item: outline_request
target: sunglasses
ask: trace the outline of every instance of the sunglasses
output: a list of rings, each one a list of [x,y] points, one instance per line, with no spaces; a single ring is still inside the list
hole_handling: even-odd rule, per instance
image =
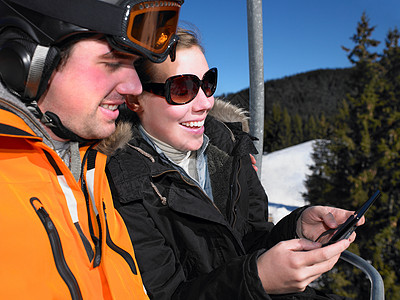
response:
[[[167,102],[172,105],[182,105],[191,102],[197,95],[200,88],[201,88],[207,97],[211,97],[215,92],[217,84],[217,68],[212,68],[206,72],[201,80],[196,75],[190,74],[177,75],[168,78],[165,83],[147,83],[143,84],[143,90],[165,98]]]

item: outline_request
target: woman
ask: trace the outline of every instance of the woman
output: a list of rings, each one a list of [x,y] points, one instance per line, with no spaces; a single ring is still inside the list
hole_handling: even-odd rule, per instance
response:
[[[189,31],[178,30],[179,41],[176,60],[156,65],[146,61],[138,63],[137,69],[143,83],[144,92],[139,97],[131,97],[128,107],[137,114],[130,115],[129,135],[121,133],[123,139],[117,137],[119,150],[109,159],[108,174],[116,206],[130,231],[137,259],[148,294],[153,299],[269,299],[273,295],[299,292],[310,300],[316,291],[305,287],[313,280],[331,268],[349,244],[348,240],[321,249],[321,243],[314,243],[305,239],[296,239],[296,229],[299,236],[315,240],[325,229],[337,227],[336,219],[343,222],[350,213],[338,209],[322,207],[301,208],[289,215],[274,227],[268,220],[267,197],[253,168],[249,154],[255,152],[251,137],[241,130],[241,122],[227,122],[228,111],[232,111],[232,105],[217,105],[219,112],[215,112],[213,95],[217,81],[217,70],[208,66],[202,49],[195,35]],[[225,116],[224,123],[209,114],[211,110],[214,115]]]

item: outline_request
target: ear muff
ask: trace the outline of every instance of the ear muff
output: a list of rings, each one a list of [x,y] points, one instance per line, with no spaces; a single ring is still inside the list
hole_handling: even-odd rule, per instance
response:
[[[15,92],[19,95],[23,95],[25,89],[25,85],[28,72],[31,60],[31,56],[25,47],[19,43],[14,41],[9,41],[0,46],[0,75],[2,80],[8,88]]]
[[[12,30],[9,36],[13,38],[2,38],[3,43],[0,43],[0,76],[2,81],[10,91],[19,96],[21,100],[30,102],[37,99],[43,94],[46,89],[48,81],[53,71],[58,64],[60,57],[58,48],[52,47],[48,47],[39,45],[33,41],[23,33]]]

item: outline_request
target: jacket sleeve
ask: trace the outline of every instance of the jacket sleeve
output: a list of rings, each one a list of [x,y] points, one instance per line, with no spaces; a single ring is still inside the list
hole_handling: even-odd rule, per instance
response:
[[[256,261],[258,257],[263,251],[259,251],[251,254],[238,257],[232,260],[228,263],[218,268],[207,274],[203,274],[194,280],[190,281],[182,282],[171,298],[172,299],[197,299],[201,300],[232,299],[245,299],[254,300],[259,299],[261,300],[266,299],[271,300],[270,296],[264,291],[261,281],[258,276]]]
[[[181,299],[211,300],[224,299],[271,299],[264,291],[258,275],[256,263],[259,253],[255,252],[251,254],[238,257],[205,274],[201,274],[191,281],[187,279],[174,245],[170,245],[163,234],[163,230],[156,226],[158,216],[153,210],[147,207],[148,203],[140,200],[135,194],[136,201],[118,201],[128,195],[119,195],[115,186],[116,182],[109,175],[109,179],[116,207],[126,223],[134,248],[135,254],[146,290],[150,298],[158,300]],[[169,227],[167,231],[174,232]]]
[[[281,241],[283,241],[297,238],[296,231],[297,221],[301,214],[308,206],[304,206],[297,209],[293,211],[278,222],[273,228],[270,234],[268,241],[267,248],[269,248]]]

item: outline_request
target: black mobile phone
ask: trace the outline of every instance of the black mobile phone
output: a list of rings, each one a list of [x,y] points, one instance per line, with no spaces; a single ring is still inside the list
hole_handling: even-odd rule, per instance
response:
[[[323,246],[326,246],[347,238],[356,230],[357,226],[356,224],[374,202],[379,198],[381,194],[379,190],[377,190],[361,207],[342,224],[336,228],[333,235],[327,243],[323,244]]]

